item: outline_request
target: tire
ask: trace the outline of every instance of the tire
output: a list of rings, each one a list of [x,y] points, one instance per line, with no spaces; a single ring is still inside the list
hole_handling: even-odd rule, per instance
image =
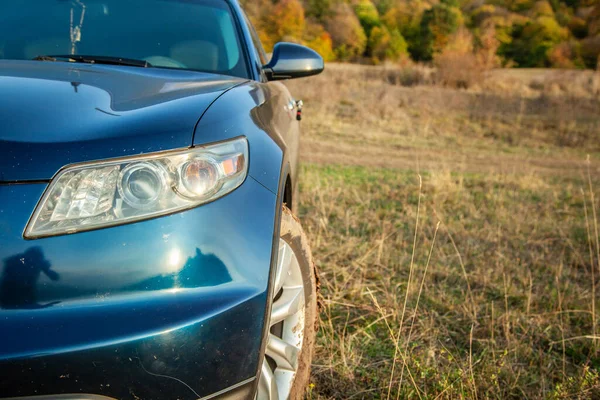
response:
[[[291,209],[292,213],[292,214],[296,215],[298,213],[299,207],[299,201],[300,197],[299,188],[299,183],[294,186],[292,198],[293,199],[292,203],[292,207],[287,207]]]
[[[261,400],[266,399],[292,400],[303,399],[310,377],[310,369],[318,322],[318,279],[307,237],[303,231],[299,221],[285,205],[281,211],[280,246],[276,275],[272,288],[279,293],[274,293],[272,310],[269,316],[269,322],[270,332],[258,390],[257,399]],[[303,294],[304,305],[281,322],[271,323],[282,318],[279,305],[287,302],[286,298],[292,298],[289,294],[293,290]],[[294,362],[288,362],[287,357],[279,356],[285,352],[272,351],[278,346],[271,346],[272,341],[287,344],[293,342],[300,345],[293,358]],[[290,248],[298,264],[294,264],[292,259],[288,268],[282,267]],[[297,328],[304,324],[300,333]],[[289,272],[280,274],[280,270]],[[285,282],[291,282],[287,287]],[[300,290],[300,281],[303,286]]]

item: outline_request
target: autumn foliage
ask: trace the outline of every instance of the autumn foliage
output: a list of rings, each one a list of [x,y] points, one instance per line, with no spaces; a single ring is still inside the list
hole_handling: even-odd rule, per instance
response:
[[[271,51],[275,43],[282,41],[304,43],[317,51],[327,60],[352,61],[373,63],[415,61],[434,63],[439,66],[454,57],[487,68],[496,66],[582,68],[596,68],[600,54],[600,2],[594,0],[345,0],[241,0],[256,28],[267,51]],[[457,49],[457,41],[465,41],[466,36],[472,45]]]

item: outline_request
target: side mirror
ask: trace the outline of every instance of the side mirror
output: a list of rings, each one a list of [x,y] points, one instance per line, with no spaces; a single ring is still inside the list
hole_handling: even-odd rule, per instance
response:
[[[304,46],[292,43],[280,42],[275,45],[271,61],[263,67],[267,76],[268,80],[280,80],[306,77],[319,74],[324,70],[324,63],[323,59],[318,53],[311,49]]]

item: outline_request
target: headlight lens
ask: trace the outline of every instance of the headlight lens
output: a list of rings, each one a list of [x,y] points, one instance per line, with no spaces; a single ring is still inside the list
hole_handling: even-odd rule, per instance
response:
[[[163,196],[164,191],[168,189],[168,173],[162,165],[150,162],[141,162],[129,165],[122,170],[118,182],[118,191],[121,197],[129,206],[140,209],[145,209],[152,208]]]
[[[244,137],[227,142],[175,152],[155,154],[67,167],[60,171],[50,184],[36,208],[25,230],[25,238],[32,239],[91,230],[156,217],[191,208],[218,198],[236,189],[246,179],[248,164],[248,144]]]

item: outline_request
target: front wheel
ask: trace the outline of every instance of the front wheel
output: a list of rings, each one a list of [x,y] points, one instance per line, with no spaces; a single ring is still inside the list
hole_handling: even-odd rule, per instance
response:
[[[310,378],[310,369],[315,338],[318,314],[317,307],[317,278],[308,241],[299,221],[285,205],[281,214],[280,238],[275,280],[273,287],[273,302],[269,320],[269,334],[258,387],[257,400],[273,400],[302,399]]]

